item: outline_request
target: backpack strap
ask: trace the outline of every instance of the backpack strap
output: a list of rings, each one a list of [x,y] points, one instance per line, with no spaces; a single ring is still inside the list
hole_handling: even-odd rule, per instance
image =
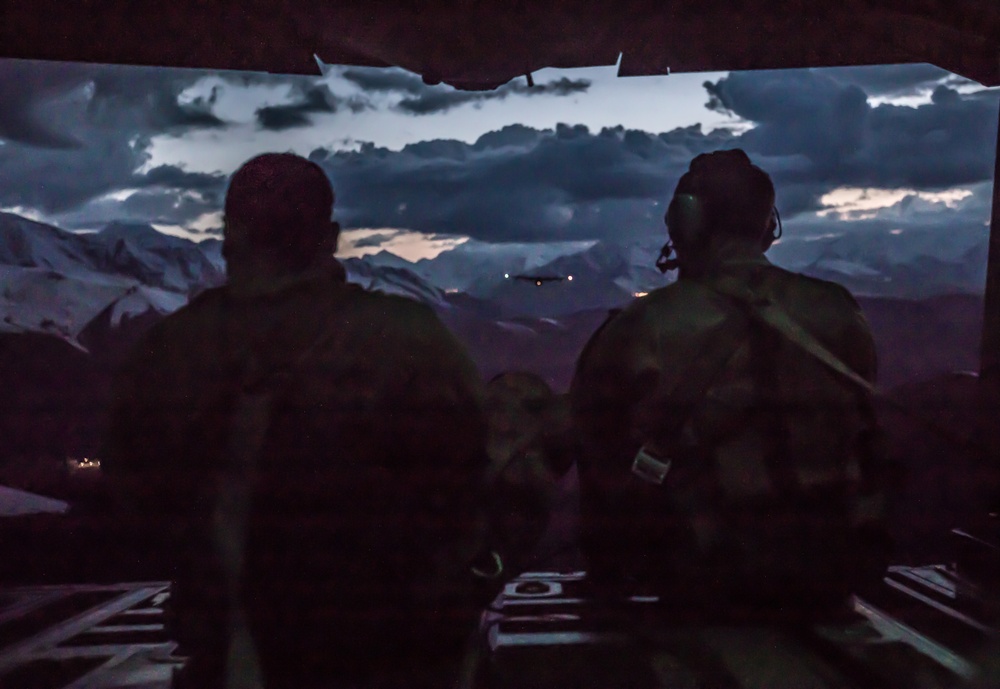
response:
[[[327,328],[287,367],[263,372],[252,350],[243,364],[237,392],[233,401],[223,471],[216,502],[211,515],[211,541],[215,548],[221,569],[229,614],[227,629],[229,637],[224,667],[223,689],[262,689],[264,685],[263,673],[252,637],[242,598],[241,583],[245,560],[248,524],[253,501],[254,477],[273,416],[275,402],[286,389],[295,373],[300,370],[326,345],[342,337],[343,329],[339,311]]]
[[[227,630],[228,640],[224,669],[224,689],[263,689],[263,675],[242,601],[241,582],[244,565],[247,536],[247,526],[253,500],[253,477],[270,422],[275,394],[273,390],[265,389],[257,392],[239,391],[233,404],[232,420],[227,451],[227,463],[218,490],[218,497],[211,515],[211,542],[215,547],[222,574],[228,612]]]
[[[806,352],[836,373],[871,395],[875,396],[879,394],[875,386],[851,368],[798,323],[792,316],[773,300],[759,296],[752,289],[741,282],[729,276],[725,276],[709,284],[705,283],[706,287],[735,301],[743,306],[750,318],[777,332],[790,342]]]
[[[639,450],[633,461],[631,472],[646,482],[662,485],[674,459],[683,446],[691,444],[695,439],[683,437],[685,426],[707,394],[712,384],[745,343],[748,320],[742,308],[736,309],[708,339],[706,347],[693,357],[681,374],[672,380],[660,380],[646,411],[648,428],[643,430],[649,439]]]
[[[722,276],[711,281],[700,282],[704,287],[726,298],[735,309],[721,328],[713,334],[706,349],[694,358],[672,385],[656,390],[652,404],[653,416],[660,422],[651,435],[654,439],[642,446],[633,460],[632,473],[645,481],[659,485],[663,483],[671,465],[671,456],[683,442],[682,431],[714,381],[746,340],[749,333],[762,327],[795,345],[868,395],[881,397],[875,386],[852,369],[803,327],[777,303],[758,294],[752,287],[761,277],[759,270],[748,283],[730,276]],[[773,390],[776,385],[774,366],[759,366],[764,352],[753,351],[760,373],[756,378],[758,391]],[[795,488],[784,470],[780,470],[777,483],[789,489]],[[748,337],[759,343],[754,349],[760,349],[760,337]],[[768,462],[776,468],[784,463]],[[783,430],[776,425],[775,430]]]

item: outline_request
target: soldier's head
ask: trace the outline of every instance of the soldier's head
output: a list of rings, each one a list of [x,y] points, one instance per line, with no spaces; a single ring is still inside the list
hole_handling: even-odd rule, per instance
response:
[[[330,181],[318,165],[300,156],[289,153],[269,153],[255,157],[243,164],[231,179],[225,201],[225,222],[223,252],[227,262],[227,271],[230,283],[298,273],[306,270],[335,252],[340,226],[331,220],[334,196]]]
[[[670,238],[678,259],[667,268],[705,263],[722,244],[738,244],[752,251],[766,251],[774,240],[778,220],[775,208],[775,190],[769,175],[753,163],[742,149],[732,149],[698,155],[693,159],[688,170],[679,180],[665,218]]]

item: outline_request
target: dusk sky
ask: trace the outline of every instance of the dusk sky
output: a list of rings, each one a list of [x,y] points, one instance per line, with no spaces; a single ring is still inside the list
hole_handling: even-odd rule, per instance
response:
[[[617,78],[615,67],[537,71],[532,89],[522,77],[492,92],[460,92],[443,85],[431,87],[406,70],[324,66],[324,76],[306,77],[0,60],[0,208],[71,229],[96,230],[113,220],[152,224],[162,230],[198,239],[219,233],[226,178],[247,158],[264,151],[291,150],[311,157],[327,170],[338,193],[335,216],[345,228],[343,252],[350,256],[387,248],[410,259],[433,255],[469,237],[490,242],[600,239],[623,242],[661,231],[664,205],[693,155],[714,149],[741,147],[774,178],[787,231],[805,236],[858,231],[893,231],[933,227],[943,232],[984,232],[988,218],[1000,94],[928,65],[917,65]]]

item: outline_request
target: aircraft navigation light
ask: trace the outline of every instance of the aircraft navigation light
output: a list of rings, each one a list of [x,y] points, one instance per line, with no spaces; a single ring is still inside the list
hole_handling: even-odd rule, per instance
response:
[[[568,281],[572,281],[574,276],[570,275],[566,277]]]
[[[505,273],[504,276],[505,279],[509,279],[509,277],[510,277],[508,273]]]
[[[647,296],[649,292],[634,292],[634,297],[638,298]]]
[[[537,285],[535,286],[540,286],[542,285],[542,281],[540,280],[536,280],[535,284]]]

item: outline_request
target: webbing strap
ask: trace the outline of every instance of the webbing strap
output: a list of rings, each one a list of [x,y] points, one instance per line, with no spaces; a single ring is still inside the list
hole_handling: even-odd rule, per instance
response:
[[[878,392],[875,386],[852,369],[828,349],[812,335],[793,320],[791,316],[778,305],[772,302],[756,306],[751,312],[765,323],[784,335],[787,339],[801,348],[831,369],[871,394],[875,396]]]
[[[235,400],[227,455],[229,462],[219,487],[219,495],[212,516],[212,538],[219,555],[225,583],[229,613],[228,630],[230,635],[225,666],[224,689],[262,689],[263,675],[250,631],[241,595],[241,580],[245,559],[248,520],[253,499],[253,476],[270,421],[273,394],[269,391],[255,393],[241,392]]]
[[[264,685],[263,672],[251,633],[242,599],[241,582],[244,567],[250,513],[253,501],[254,485],[253,478],[271,422],[275,399],[283,392],[292,376],[321,351],[323,346],[338,339],[343,333],[341,318],[334,317],[331,324],[319,334],[288,367],[262,373],[258,371],[252,353],[244,364],[242,385],[233,402],[223,477],[211,522],[211,534],[221,562],[229,610],[228,630],[230,635],[225,662],[224,689],[262,689]],[[338,302],[338,317],[343,307]]]
[[[878,390],[874,385],[852,369],[797,322],[778,304],[772,300],[758,297],[748,288],[734,279],[725,277],[707,286],[711,289],[736,300],[747,307],[747,312],[751,317],[777,331],[789,341],[805,351],[829,368],[872,395],[879,395]]]
[[[771,300],[758,297],[747,286],[733,278],[727,276],[704,286],[748,306],[747,312],[751,317],[776,331],[786,339],[865,392],[921,425],[927,430],[968,451],[978,457],[992,461],[992,452],[970,438],[961,435],[911,409],[880,390],[876,386],[852,369],[794,320],[792,316]]]
[[[683,429],[707,394],[712,384],[745,343],[746,318],[741,312],[734,312],[723,324],[712,333],[705,346],[674,380],[661,380],[647,407],[649,429],[641,429],[650,439],[639,450],[633,462],[632,473],[644,481],[661,485],[665,479],[674,458],[670,456],[680,443]]]

